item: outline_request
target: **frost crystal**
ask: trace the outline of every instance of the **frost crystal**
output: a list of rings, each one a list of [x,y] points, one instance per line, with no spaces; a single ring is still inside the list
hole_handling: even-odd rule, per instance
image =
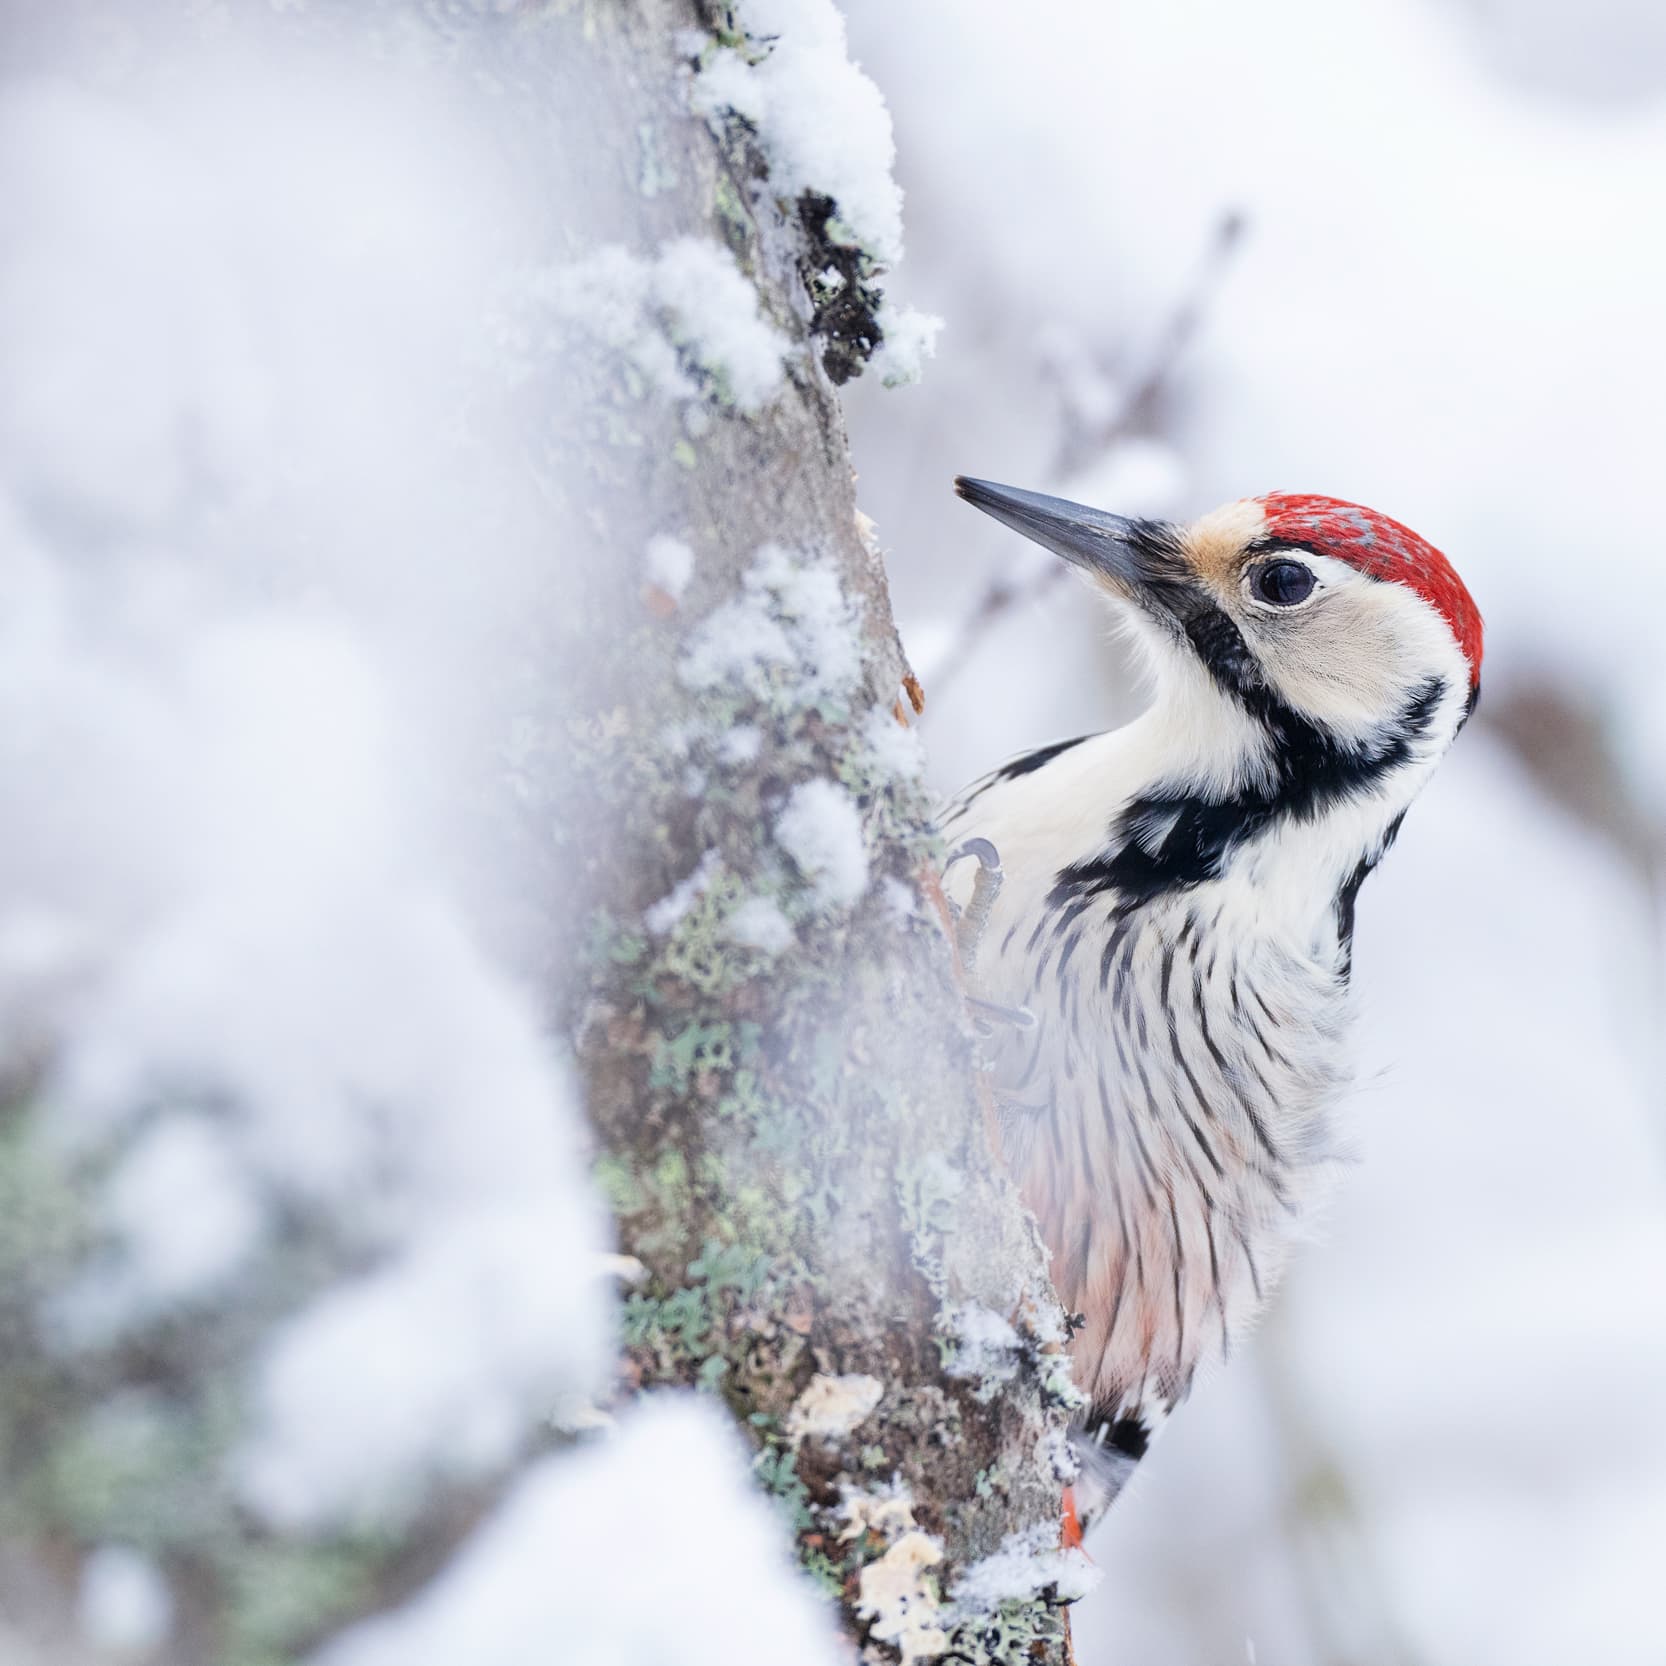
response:
[[[858,808],[847,791],[831,781],[815,779],[796,786],[775,824],[775,837],[811,883],[817,902],[829,906],[854,904],[867,889],[869,874],[867,851]]]
[[[890,117],[878,88],[849,58],[843,19],[832,0],[738,0],[734,11],[763,56],[755,64],[729,48],[715,49],[693,86],[691,100],[695,112],[709,116],[729,108],[756,128],[777,193],[788,198],[811,192],[834,199],[838,220],[878,265],[893,266],[902,255],[902,193],[892,177],[895,148]]]
[[[789,350],[788,340],[762,317],[758,293],[727,250],[712,240],[684,236],[665,245],[654,259],[643,259],[611,244],[579,262],[544,272],[533,291],[560,318],[577,325],[626,356],[653,385],[681,399],[699,395],[702,386],[691,371],[710,377],[715,395],[748,413],[761,409],[782,385],[782,358]]]

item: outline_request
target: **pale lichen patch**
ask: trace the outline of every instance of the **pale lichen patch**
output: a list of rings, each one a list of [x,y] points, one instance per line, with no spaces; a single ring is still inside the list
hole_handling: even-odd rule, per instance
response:
[[[943,1547],[938,1540],[916,1528],[901,1535],[882,1556],[861,1569],[857,1610],[860,1617],[870,1622],[870,1637],[897,1649],[904,1666],[913,1661],[938,1658],[948,1645],[948,1634],[942,1622],[945,1617],[932,1572],[944,1559]]]
[[[895,1484],[884,1490],[860,1489],[847,1484],[843,1487],[837,1513],[842,1523],[837,1536],[840,1543],[858,1540],[866,1534],[883,1541],[893,1540],[916,1528],[912,1497],[905,1485]]]
[[[806,1438],[837,1440],[850,1433],[872,1413],[882,1397],[884,1387],[875,1377],[861,1373],[833,1376],[817,1373],[797,1398],[786,1417],[786,1432],[794,1441]]]

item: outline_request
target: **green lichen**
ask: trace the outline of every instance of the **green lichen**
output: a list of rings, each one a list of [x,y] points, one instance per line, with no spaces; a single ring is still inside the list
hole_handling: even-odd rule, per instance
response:
[[[745,259],[750,252],[754,231],[752,220],[740,191],[731,174],[721,169],[716,175],[713,197],[713,217],[725,244],[738,259]]]
[[[779,1502],[795,1534],[809,1533],[817,1523],[811,1508],[809,1489],[798,1472],[796,1451],[787,1443],[771,1438],[753,1460],[753,1473],[765,1491]]]
[[[1038,1649],[1061,1645],[1065,1635],[1063,1609],[1043,1596],[1030,1599],[1005,1601],[992,1613],[961,1621],[951,1631],[944,1658],[968,1666],[1011,1666],[1034,1657]]]

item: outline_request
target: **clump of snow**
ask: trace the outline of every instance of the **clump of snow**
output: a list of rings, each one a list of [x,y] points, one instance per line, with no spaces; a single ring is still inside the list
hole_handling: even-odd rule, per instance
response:
[[[715,850],[708,850],[694,869],[665,896],[650,906],[644,913],[644,922],[654,936],[664,936],[673,931],[696,901],[709,889],[721,866],[721,858]]]
[[[1028,1601],[1052,1589],[1062,1602],[1073,1602],[1086,1595],[1099,1581],[1102,1575],[1080,1548],[1061,1549],[1057,1522],[1042,1522],[1009,1535],[995,1553],[967,1567],[954,1582],[950,1595],[957,1618],[993,1612],[1006,1602]]]
[[[884,1388],[876,1378],[865,1374],[826,1375],[817,1373],[794,1402],[785,1419],[786,1433],[795,1440],[808,1437],[834,1441],[850,1433],[868,1417],[879,1403]]]
[[[932,1572],[944,1559],[940,1541],[916,1528],[905,1533],[889,1546],[883,1556],[863,1566],[859,1578],[858,1613],[870,1622],[870,1633],[876,1640],[894,1645],[905,1666],[915,1661],[940,1657],[949,1642],[945,1624],[949,1619],[936,1594]]]
[[[792,925],[777,903],[770,898],[754,896],[744,899],[731,913],[727,922],[727,934],[737,943],[769,955],[776,955],[784,951],[794,939]]]
[[[751,1487],[741,1444],[722,1413],[694,1397],[663,1395],[642,1403],[621,1420],[617,1434],[574,1456],[547,1458],[527,1473],[477,1530],[448,1570],[403,1607],[345,1632],[312,1657],[311,1666],[514,1666],[555,1658],[567,1666],[712,1666],[716,1662],[791,1662],[793,1666],[838,1666],[845,1656],[824,1605],[789,1560],[775,1512]],[[676,1518],[643,1506],[658,1498],[678,1501]]]
[[[876,314],[883,340],[869,363],[880,373],[884,386],[895,387],[915,384],[922,379],[925,360],[935,357],[938,337],[946,323],[941,317],[910,307],[894,307],[887,298]]]
[[[891,875],[886,875],[881,882],[881,894],[894,919],[900,923],[910,921],[918,916],[918,898],[916,892],[904,882]]]
[[[794,789],[774,825],[775,838],[811,883],[816,901],[825,906],[851,906],[865,893],[869,878],[868,854],[857,804],[843,787],[822,778],[803,783]]]
[[[607,245],[580,261],[544,271],[533,284],[533,294],[560,319],[578,326],[627,357],[652,385],[679,398],[693,398],[703,390],[690,369],[706,373],[713,380],[715,393],[749,414],[765,406],[782,385],[782,361],[790,344],[763,316],[758,292],[726,249],[711,239],[682,237],[665,244],[653,258],[641,258],[616,245]]]
[[[567,1341],[576,1322],[598,1328],[581,1293],[599,1283],[599,1265],[552,1266],[550,1255],[574,1253],[573,1234],[544,1217],[551,1202],[535,1194],[485,1215],[469,1215],[433,1227],[391,1264],[316,1299],[274,1336],[261,1364],[255,1391],[257,1433],[238,1460],[236,1479],[241,1496],[270,1524],[301,1529],[340,1519],[399,1521],[433,1481],[464,1481],[498,1472],[519,1454],[532,1431],[557,1403],[600,1381],[585,1330]]]
[[[870,713],[864,723],[863,736],[868,751],[882,774],[891,778],[906,780],[917,779],[924,771],[925,753],[919,734],[913,727],[899,721],[890,709],[880,708]]]
[[[644,571],[648,582],[676,601],[680,601],[692,577],[694,565],[694,552],[685,542],[665,534],[656,534],[648,540],[644,555]]]
[[[880,265],[891,266],[902,257],[902,193],[892,176],[895,148],[890,117],[879,89],[849,58],[843,17],[832,0],[738,0],[732,9],[750,38],[745,56],[728,46],[711,50],[691,90],[694,111],[711,117],[729,109],[746,119],[757,131],[776,191],[787,198],[811,192],[832,198],[847,241],[860,246]]]
[[[172,1629],[174,1609],[172,1594],[161,1572],[149,1558],[126,1545],[106,1544],[95,1547],[82,1562],[76,1612],[77,1622],[82,1638],[95,1649],[119,1657],[147,1657],[163,1643]]]
[[[988,1307],[971,1301],[952,1305],[945,1315],[947,1333],[954,1343],[954,1355],[946,1367],[946,1375],[977,1381],[991,1389],[1015,1376],[1021,1362],[1023,1344],[1017,1332],[1009,1321]]]
[[[142,1128],[107,1182],[95,1208],[117,1251],[108,1264],[92,1268],[63,1294],[56,1316],[67,1337],[83,1347],[142,1323],[171,1307],[217,1293],[260,1244],[268,1228],[266,1205],[235,1142],[223,1126],[200,1112],[171,1110]]]
[[[717,606],[692,633],[678,667],[683,685],[697,692],[735,684],[763,700],[782,693],[801,704],[848,698],[861,677],[860,617],[830,563],[770,544],[761,547],[744,577],[741,595]]]
[[[762,734],[756,726],[743,724],[726,730],[719,739],[718,746],[719,753],[725,762],[735,765],[744,765],[755,761],[761,752]]]

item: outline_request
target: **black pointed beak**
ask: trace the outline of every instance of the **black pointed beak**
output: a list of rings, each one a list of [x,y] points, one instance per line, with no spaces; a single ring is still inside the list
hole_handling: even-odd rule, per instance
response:
[[[953,484],[959,497],[1076,566],[1110,582],[1113,588],[1135,600],[1153,602],[1172,614],[1183,593],[1193,590],[1192,580],[1172,529],[1160,523],[1126,518],[1063,499],[960,475]]]

